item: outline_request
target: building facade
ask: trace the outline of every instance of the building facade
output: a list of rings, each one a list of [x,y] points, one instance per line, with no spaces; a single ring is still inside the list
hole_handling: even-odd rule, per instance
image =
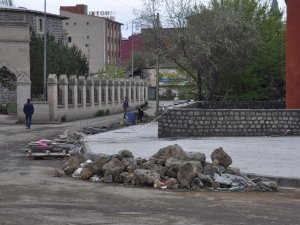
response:
[[[96,73],[107,65],[114,65],[116,66],[120,64],[121,33],[121,23],[115,21],[104,17],[95,16],[94,14],[89,15],[87,5],[78,5],[74,6],[60,6],[60,15],[69,19],[63,21],[63,27],[67,41],[69,46],[76,45],[87,56],[89,63],[89,72],[92,74]]]
[[[33,10],[29,10],[24,8],[4,7],[0,8],[0,22],[5,23],[24,22],[29,24],[31,33],[33,30],[36,34],[40,35],[44,35],[45,30],[44,23],[44,12],[35,11]],[[55,37],[55,40],[62,40],[63,38],[63,29],[62,20],[66,19],[66,18],[58,15],[47,13],[46,16],[46,20],[47,32]]]

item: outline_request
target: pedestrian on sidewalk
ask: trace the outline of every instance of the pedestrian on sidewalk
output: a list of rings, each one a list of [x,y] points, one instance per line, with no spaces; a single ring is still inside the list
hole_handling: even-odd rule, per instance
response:
[[[123,103],[124,115],[123,117],[125,120],[126,116],[127,110],[129,106],[128,99],[126,96],[125,99]]]
[[[27,99],[27,103],[24,104],[23,111],[25,115],[26,125],[26,129],[30,129],[31,126],[32,116],[34,112],[34,108],[33,104],[32,104],[30,99]]]

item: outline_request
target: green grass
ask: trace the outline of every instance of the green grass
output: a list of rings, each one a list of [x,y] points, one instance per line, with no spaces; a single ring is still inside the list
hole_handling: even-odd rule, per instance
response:
[[[9,104],[8,107],[8,113],[11,114],[16,114],[17,112],[17,104],[15,103],[7,103]]]

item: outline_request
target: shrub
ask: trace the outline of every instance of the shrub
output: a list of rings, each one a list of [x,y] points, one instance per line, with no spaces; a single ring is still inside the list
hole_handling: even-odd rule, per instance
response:
[[[96,112],[96,117],[100,117],[105,115],[105,114],[104,110],[100,110]]]
[[[61,122],[66,122],[67,118],[66,115],[63,115],[61,118]]]

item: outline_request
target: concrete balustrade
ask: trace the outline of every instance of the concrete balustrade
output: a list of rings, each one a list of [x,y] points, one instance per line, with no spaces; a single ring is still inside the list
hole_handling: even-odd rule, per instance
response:
[[[111,79],[104,77],[95,77],[91,76],[87,78],[81,76],[71,75],[68,79],[67,75],[63,75],[49,74],[47,82],[47,90],[48,102],[33,102],[35,109],[33,120],[33,122],[44,121],[70,121],[74,120],[94,117],[99,110],[107,111],[111,114],[122,112],[123,108],[122,103],[126,95],[130,101],[130,107],[132,109],[148,100],[146,82],[142,80],[124,79]],[[23,122],[24,118],[21,116],[18,120]],[[30,81],[25,84],[30,88]],[[19,90],[21,86],[19,85]]]

